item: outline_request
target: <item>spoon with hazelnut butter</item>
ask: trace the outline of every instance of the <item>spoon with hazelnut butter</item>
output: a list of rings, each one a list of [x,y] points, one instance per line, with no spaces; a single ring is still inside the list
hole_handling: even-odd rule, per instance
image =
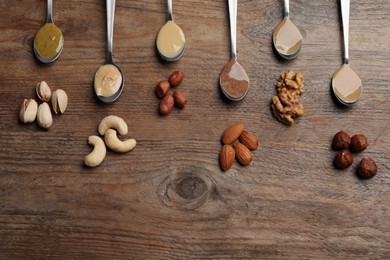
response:
[[[124,86],[124,77],[122,72],[120,68],[114,63],[113,58],[112,49],[114,20],[115,8],[115,0],[106,0],[107,18],[107,57],[106,64],[101,66],[97,71],[94,78],[94,89],[97,96],[100,100],[106,103],[110,103],[115,101],[118,98],[122,91]]]
[[[340,103],[347,105],[351,105],[357,102],[361,95],[362,91],[362,82],[354,70],[350,67],[349,62],[349,52],[348,48],[349,42],[349,24],[350,4],[350,0],[341,0],[341,8],[343,29],[344,47],[344,59],[343,63],[339,68],[334,74],[332,80],[332,89],[334,94]]]
[[[229,99],[233,101],[239,101],[243,99],[247,93],[249,88],[249,78],[245,70],[242,65],[238,63],[237,59],[236,46],[237,8],[237,0],[228,0],[229,8],[230,25],[231,39],[231,60],[226,64],[221,73],[219,83],[220,83],[220,87],[224,95]]]

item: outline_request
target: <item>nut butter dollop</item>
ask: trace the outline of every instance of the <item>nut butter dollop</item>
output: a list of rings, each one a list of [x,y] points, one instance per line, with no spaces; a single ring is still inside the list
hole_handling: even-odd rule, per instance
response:
[[[248,90],[249,86],[249,78],[247,74],[242,65],[238,63],[236,59],[233,58],[224,68],[220,76],[220,85],[223,86],[223,92],[227,95],[233,100],[237,100],[241,99],[245,95]]]
[[[57,26],[52,23],[46,23],[37,33],[34,40],[35,49],[39,56],[46,59],[50,59],[56,56],[61,50],[63,46],[64,41],[63,36],[61,30]]]
[[[160,30],[157,37],[156,44],[160,54],[169,59],[177,57],[184,51],[185,43],[185,36],[181,28],[177,24],[172,21],[168,21]]]
[[[98,96],[103,96],[108,97],[114,95],[119,89],[121,85],[122,81],[122,76],[120,72],[117,67],[111,64],[105,64],[99,68],[95,75],[94,81],[94,85],[95,91]]]

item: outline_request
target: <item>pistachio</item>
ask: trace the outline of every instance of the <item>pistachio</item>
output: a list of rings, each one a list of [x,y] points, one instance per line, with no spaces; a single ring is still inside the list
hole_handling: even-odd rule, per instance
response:
[[[38,106],[37,102],[33,99],[24,99],[24,100],[21,106],[19,116],[20,120],[24,123],[32,123],[35,121],[37,114]]]
[[[61,113],[61,114],[64,113],[67,107],[68,99],[68,97],[65,91],[61,89],[58,89],[54,91],[52,97],[52,106],[53,110],[56,114]]]
[[[51,96],[51,90],[48,85],[44,80],[36,85],[36,92],[38,97],[41,101],[48,102],[50,100]]]
[[[45,103],[40,104],[38,108],[37,119],[38,124],[43,128],[48,129],[52,125],[53,121],[53,120],[50,108],[48,104],[49,103],[43,102]]]

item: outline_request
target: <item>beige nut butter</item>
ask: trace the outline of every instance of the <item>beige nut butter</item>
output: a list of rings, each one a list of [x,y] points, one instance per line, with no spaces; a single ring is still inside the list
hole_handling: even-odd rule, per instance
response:
[[[61,50],[63,46],[63,36],[61,30],[57,26],[52,23],[47,23],[43,26],[42,26],[35,36],[34,41],[35,50],[36,50],[40,57],[44,58],[49,59],[57,55]]]
[[[108,97],[114,95],[119,89],[121,85],[122,81],[122,76],[119,70],[116,66],[110,64],[106,64],[106,65],[101,66],[98,70],[95,75],[94,82],[94,86],[96,94],[100,96],[104,96]]]
[[[156,42],[157,47],[160,53],[164,56],[168,58],[174,58],[178,56],[183,52],[185,45],[185,37],[184,33],[181,29],[177,24],[170,20],[161,28],[158,34]]]
[[[343,64],[334,74],[332,83],[333,89],[336,95],[343,101],[347,103],[353,103],[357,101],[361,95],[362,89],[362,83],[360,79],[354,70],[347,64]]]
[[[289,18],[285,18],[277,27],[275,30],[274,34],[273,39],[275,46],[276,49],[281,53],[285,55],[290,55],[295,53],[298,51],[302,44],[302,37],[298,29],[292,22]]]

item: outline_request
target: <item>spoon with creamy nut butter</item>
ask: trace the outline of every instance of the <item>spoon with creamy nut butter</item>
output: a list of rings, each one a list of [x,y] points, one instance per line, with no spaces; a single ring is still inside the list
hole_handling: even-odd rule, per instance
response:
[[[341,0],[342,23],[343,25],[344,51],[344,62],[334,74],[332,80],[332,90],[339,102],[345,105],[351,105],[357,102],[361,95],[362,91],[362,83],[360,79],[356,73],[349,65],[349,22],[350,4],[350,0]]]
[[[63,49],[64,39],[63,35],[60,29],[54,24],[52,16],[52,0],[47,0],[47,20],[44,26],[41,27],[37,33],[34,38],[33,48],[35,56],[43,63],[50,63],[56,60],[59,56]]]
[[[238,63],[237,59],[236,46],[236,36],[237,14],[237,0],[229,0],[228,4],[229,4],[230,29],[231,35],[231,59],[225,66],[220,76],[220,87],[225,96],[229,99],[233,101],[239,101],[243,99],[247,93],[249,88],[249,78],[245,70],[242,65]]]
[[[302,46],[303,38],[299,30],[295,24],[291,21],[289,11],[289,0],[284,0],[284,18],[280,24],[276,27],[273,33],[273,44],[276,50],[280,56],[286,59],[292,59],[296,57],[299,53]]]
[[[174,22],[172,12],[172,0],[168,0],[168,20],[164,26],[159,30],[156,41],[156,44],[159,55],[165,60],[170,62],[178,60],[183,54],[185,49],[186,43],[185,37],[184,33],[180,27]]]
[[[118,98],[122,91],[124,86],[124,77],[122,72],[120,68],[114,63],[113,58],[112,50],[113,34],[114,21],[115,7],[115,0],[106,0],[107,16],[107,57],[106,64],[100,67],[97,71],[94,78],[94,86],[95,92],[98,98],[103,102],[110,103],[114,101]]]

